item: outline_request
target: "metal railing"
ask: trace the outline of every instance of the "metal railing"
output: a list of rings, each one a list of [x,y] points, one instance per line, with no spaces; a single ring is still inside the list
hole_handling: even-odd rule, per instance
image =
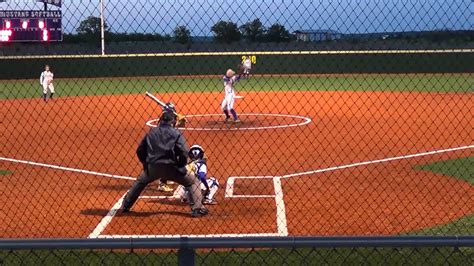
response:
[[[146,264],[149,254],[156,255],[156,262],[160,262],[158,258],[173,256],[173,261],[180,265],[206,264],[207,259],[214,261],[217,253],[224,261],[226,256],[240,254],[242,263],[254,263],[253,255],[266,252],[261,258],[275,259],[283,264],[293,261],[295,254],[308,253],[324,254],[323,258],[328,262],[335,258],[331,256],[340,256],[341,252],[349,254],[341,262],[357,262],[361,257],[365,257],[365,263],[375,263],[380,255],[387,263],[429,261],[435,257],[440,257],[431,262],[448,263],[465,263],[470,266],[474,261],[474,236],[429,237],[409,236],[398,237],[247,237],[193,238],[183,237],[179,238],[103,239],[13,239],[0,241],[0,263],[9,264],[12,256],[16,259],[26,256],[20,252],[33,252],[39,264],[43,264],[51,254],[58,257],[68,257],[67,252],[77,255],[74,251],[87,251],[97,257],[104,257],[103,262],[116,264],[120,261],[114,261],[115,254],[121,258],[120,263],[127,264],[127,260],[137,260]],[[310,256],[301,256],[298,261],[305,264],[311,264],[318,263]],[[394,253],[403,254],[402,258],[391,258],[384,255]],[[289,252],[288,257],[279,257],[280,252]],[[404,249],[410,250],[410,252],[399,252]],[[58,253],[61,249],[66,255]],[[88,258],[84,254],[80,253],[83,257]],[[371,253],[377,254],[376,258]]]

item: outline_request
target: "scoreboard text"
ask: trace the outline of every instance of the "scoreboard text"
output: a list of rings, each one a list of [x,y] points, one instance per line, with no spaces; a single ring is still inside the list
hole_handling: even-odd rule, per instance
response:
[[[10,10],[0,11],[0,42],[39,42],[62,41],[62,25],[61,21],[62,15],[61,11],[40,11]]]

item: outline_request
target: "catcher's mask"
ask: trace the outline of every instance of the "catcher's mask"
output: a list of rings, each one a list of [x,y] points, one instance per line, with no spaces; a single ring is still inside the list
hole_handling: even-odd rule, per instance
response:
[[[176,114],[176,110],[174,104],[172,103],[167,103],[163,108],[162,115],[161,113],[160,121],[167,122],[173,124],[175,123],[177,118]]]
[[[188,155],[190,159],[194,161],[195,160],[201,160],[204,158],[205,152],[203,148],[199,145],[192,145],[190,149]]]

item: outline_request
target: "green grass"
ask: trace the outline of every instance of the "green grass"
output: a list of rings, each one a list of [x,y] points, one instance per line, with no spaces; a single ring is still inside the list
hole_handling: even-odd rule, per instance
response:
[[[297,77],[254,77],[248,80],[243,80],[236,88],[240,91],[292,91],[296,90],[307,91],[403,91],[426,92],[451,92],[464,93],[472,91],[472,75],[462,74],[441,74],[377,75],[360,74],[345,76]],[[222,91],[221,78],[156,78],[144,77],[142,78],[111,78],[89,79],[55,79],[55,86],[58,96],[107,95],[142,93],[146,90],[163,93],[168,92],[193,92]],[[42,89],[38,80],[10,80],[8,81],[0,81],[0,99],[34,98],[40,96]]]
[[[1,170],[0,168],[0,175],[6,175],[11,174],[11,172],[7,170]]]
[[[470,157],[448,160],[415,167],[415,169],[420,170],[429,171],[448,176],[454,177],[474,185],[474,156]],[[427,228],[416,232],[412,232],[411,234],[422,235],[474,235],[474,214],[470,214],[450,223]]]
[[[443,161],[433,163],[421,166],[418,166],[414,169],[420,170],[424,170],[458,178],[458,179],[463,180],[473,185],[474,185],[474,156],[471,157],[461,158]]]

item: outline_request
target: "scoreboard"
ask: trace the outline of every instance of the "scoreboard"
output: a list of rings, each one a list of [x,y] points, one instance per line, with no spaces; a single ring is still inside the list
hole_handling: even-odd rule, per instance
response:
[[[52,11],[4,10],[6,11],[0,11],[0,42],[39,42],[62,41],[63,37],[62,30],[62,14],[60,10]]]

